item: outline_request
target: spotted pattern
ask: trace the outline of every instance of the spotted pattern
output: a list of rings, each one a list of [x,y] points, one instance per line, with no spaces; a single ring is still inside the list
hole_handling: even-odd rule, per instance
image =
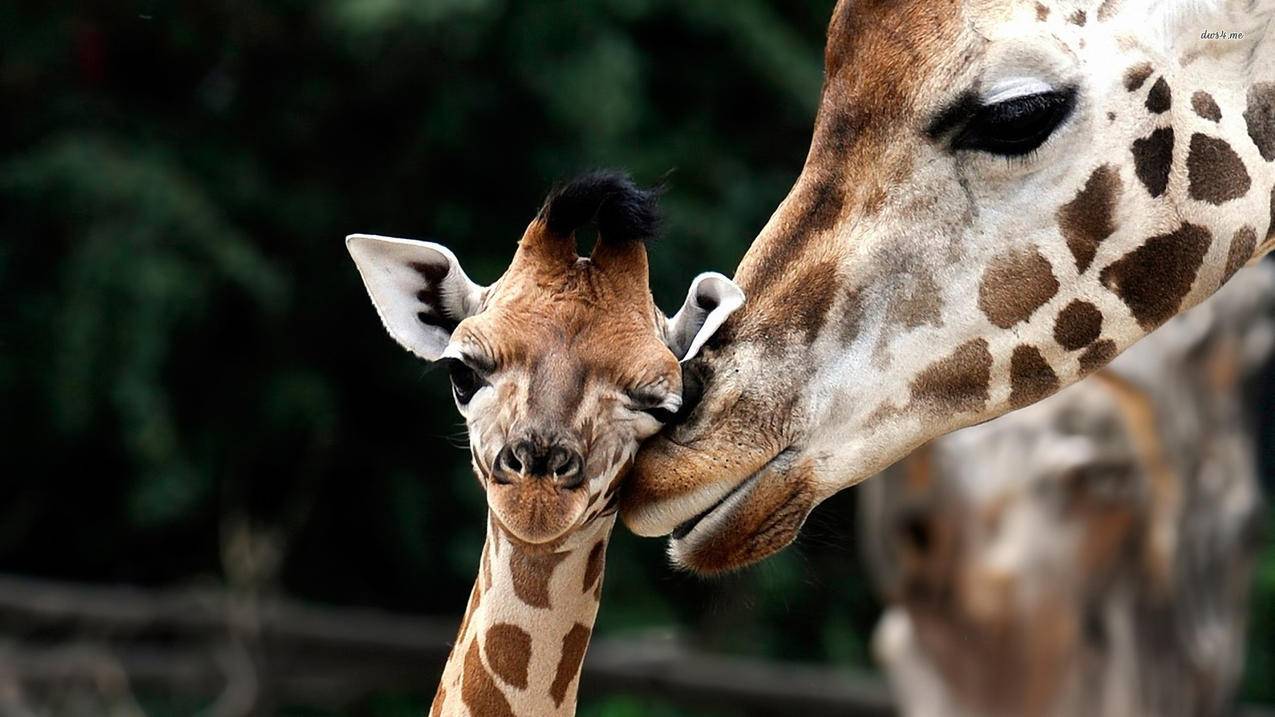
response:
[[[1148,62],[1130,67],[1126,72],[1123,79],[1124,85],[1127,90],[1131,92],[1138,90],[1153,73],[1153,66]]]
[[[1148,94],[1145,104],[1148,111],[1158,114],[1168,111],[1171,107],[1171,91],[1169,86],[1165,79],[1161,76],[1153,85]]]
[[[1035,4],[1036,18],[1039,21],[1046,21],[1050,14],[1050,8],[1042,3],[1038,2]]]
[[[950,355],[933,363],[914,378],[910,386],[911,399],[915,402],[927,402],[943,413],[964,412],[981,409],[987,402],[992,360],[988,342],[980,338],[961,345]]]
[[[1104,0],[1097,11],[1097,17],[1100,22],[1105,21],[1114,15],[1119,5],[1119,0]]]
[[[489,627],[486,633],[484,648],[488,663],[496,676],[518,689],[526,689],[528,682],[528,671],[531,655],[532,640],[530,635],[520,627],[506,623],[498,623]]]
[[[1152,330],[1177,313],[1183,299],[1190,290],[1211,241],[1211,233],[1203,227],[1185,222],[1181,227],[1173,232],[1152,237],[1139,247],[1103,269],[1099,276],[1100,282],[1123,300],[1143,330]]]
[[[984,272],[979,289],[979,307],[992,323],[1001,328],[1008,328],[1027,319],[1041,306],[1057,293],[1059,284],[1048,261],[1035,247],[1029,249],[1007,251],[994,259]]]
[[[1187,162],[1190,197],[1216,205],[1242,197],[1247,194],[1251,186],[1251,180],[1244,163],[1225,140],[1195,132],[1191,138]]]
[[[1252,226],[1245,225],[1235,232],[1229,248],[1227,262],[1221,282],[1225,283],[1243,266],[1252,258],[1257,246],[1257,232]]]
[[[1101,312],[1093,303],[1078,299],[1068,304],[1057,316],[1054,328],[1054,336],[1059,345],[1068,350],[1078,350],[1087,346],[1096,340],[1101,332],[1103,317]]]
[[[1114,212],[1122,187],[1118,170],[1113,166],[1105,164],[1094,170],[1084,186],[1073,199],[1058,210],[1057,219],[1062,234],[1075,260],[1078,273],[1083,273],[1088,269],[1096,253],[1098,245],[1115,231]]]
[[[555,569],[569,554],[564,552],[557,553],[531,554],[526,551],[511,551],[511,556],[509,561],[512,585],[516,596],[526,604],[535,608],[550,609],[549,584]]]
[[[1174,143],[1174,133],[1172,128],[1158,128],[1146,137],[1134,141],[1131,148],[1135,164],[1135,173],[1152,197],[1159,197],[1164,193],[1167,187],[1171,168]]]
[[[1222,117],[1221,110],[1210,93],[1202,90],[1195,92],[1192,96],[1192,108],[1195,113],[1202,118],[1215,122],[1219,122]]]
[[[561,654],[553,682],[550,688],[550,694],[554,700],[556,706],[561,706],[570,685],[579,673],[582,662],[591,634],[590,628],[577,622],[564,637]]]
[[[1058,377],[1036,347],[1028,345],[1019,345],[1013,351],[1010,364],[1011,392],[1009,400],[1012,407],[1017,408],[1029,405],[1038,401],[1057,391],[1060,385]]]
[[[1116,346],[1113,341],[1106,339],[1094,343],[1080,355],[1078,360],[1082,374],[1087,374],[1104,366],[1116,356]]]
[[[1261,82],[1253,85],[1249,90],[1247,96],[1247,107],[1243,115],[1249,135],[1264,160],[1269,161],[1275,160],[1275,82]]]
[[[515,717],[508,701],[482,663],[479,653],[478,639],[474,638],[471,642],[464,658],[462,684],[462,701],[472,714],[487,717]]]
[[[600,540],[593,547],[587,557],[583,582],[582,592],[587,592],[594,587],[601,575],[603,570],[605,558],[605,540]]]
[[[1087,21],[1087,13],[1083,10],[1077,10],[1067,18],[1069,23],[1083,27]]]

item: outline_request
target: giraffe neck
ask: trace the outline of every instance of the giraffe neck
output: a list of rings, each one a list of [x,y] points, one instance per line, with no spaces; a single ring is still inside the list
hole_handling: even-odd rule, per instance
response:
[[[615,515],[601,516],[570,536],[569,543],[555,552],[513,540],[490,515],[479,571],[458,636],[445,667],[430,713],[431,717],[547,717],[575,715],[579,672],[595,620],[600,597],[606,544],[614,524]]]

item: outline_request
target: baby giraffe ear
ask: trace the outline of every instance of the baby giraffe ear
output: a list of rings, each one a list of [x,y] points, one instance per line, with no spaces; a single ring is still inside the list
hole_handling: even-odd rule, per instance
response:
[[[731,314],[743,305],[745,298],[743,291],[729,278],[714,272],[699,274],[693,281],[683,306],[668,322],[666,341],[673,353],[683,362],[693,359],[707,340],[715,333]]]
[[[386,330],[399,344],[421,358],[431,361],[437,360],[449,342],[452,332],[461,321],[477,312],[481,303],[483,288],[469,279],[453,253],[445,247],[435,243],[371,235],[355,234],[347,237],[346,244]]]

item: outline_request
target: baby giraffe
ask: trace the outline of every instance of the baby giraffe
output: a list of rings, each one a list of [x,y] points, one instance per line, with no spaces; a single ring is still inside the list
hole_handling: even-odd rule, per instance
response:
[[[708,272],[694,279],[683,308],[669,320],[656,308],[649,289],[645,240],[654,235],[658,223],[654,192],[638,188],[622,173],[598,172],[578,178],[552,193],[523,235],[510,267],[492,286],[482,287],[469,280],[453,253],[439,244],[365,235],[348,236],[347,244],[386,330],[397,342],[422,359],[447,363],[456,404],[467,423],[474,471],[489,504],[486,540],[468,608],[436,693],[430,715],[485,717],[574,715],[579,673],[598,607],[606,543],[614,524],[619,484],[642,440],[654,434],[682,407],[680,362],[691,358],[743,300],[743,293],[725,276]],[[589,257],[577,257],[575,232],[589,224],[597,228],[598,240]]]

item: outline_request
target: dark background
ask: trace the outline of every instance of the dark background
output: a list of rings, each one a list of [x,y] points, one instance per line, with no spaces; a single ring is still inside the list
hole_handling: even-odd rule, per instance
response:
[[[821,79],[824,30],[832,2],[668,0],[350,0],[190,3],[0,3],[0,398],[0,572],[88,582],[162,586],[204,583],[284,594],[313,602],[459,617],[466,601],[483,536],[483,499],[472,479],[445,376],[401,351],[383,332],[342,243],[346,233],[365,232],[433,239],[452,247],[476,281],[490,283],[503,269],[550,184],[597,165],[626,167],[645,184],[668,180],[666,234],[653,248],[653,287],[660,306],[675,309],[696,272],[732,269],[795,178],[806,152]],[[611,549],[598,635],[621,639],[673,627],[707,650],[867,668],[867,640],[878,611],[855,552],[852,490],[819,508],[798,545],[745,573],[710,583],[669,569],[663,543],[618,532]],[[1275,701],[1275,552],[1268,550],[1260,570],[1246,697]],[[620,695],[583,701],[582,715],[684,714],[648,699]],[[421,712],[434,687],[426,671],[419,694],[382,695],[355,708],[364,715]]]

